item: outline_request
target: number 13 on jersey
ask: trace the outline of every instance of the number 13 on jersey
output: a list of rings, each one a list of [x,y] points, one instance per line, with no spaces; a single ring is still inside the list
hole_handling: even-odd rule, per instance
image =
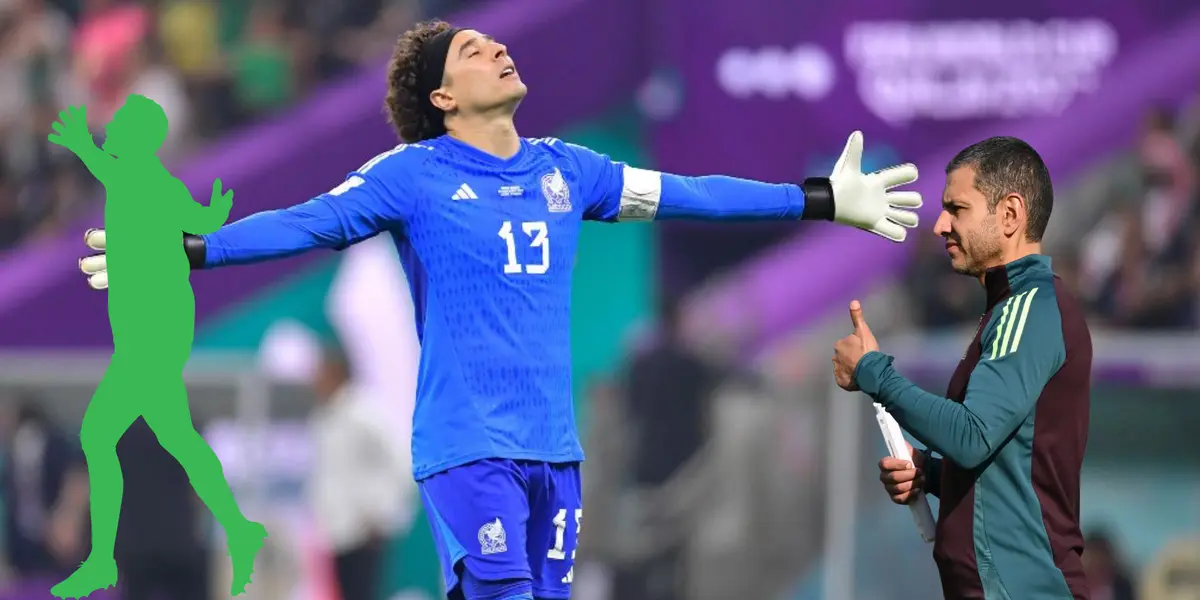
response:
[[[541,249],[541,258],[540,263],[523,264],[518,260],[517,251],[517,242],[513,222],[505,220],[497,234],[505,241],[507,253],[507,261],[504,266],[504,274],[518,274],[523,272],[534,275],[546,274],[550,265],[550,244],[547,223],[543,221],[522,222],[519,227],[528,239],[529,247]]]

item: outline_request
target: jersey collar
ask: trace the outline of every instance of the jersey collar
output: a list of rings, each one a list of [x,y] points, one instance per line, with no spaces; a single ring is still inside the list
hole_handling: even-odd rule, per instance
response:
[[[1050,257],[1042,254],[1031,254],[1008,263],[1004,265],[986,270],[984,277],[984,282],[987,298],[987,308],[991,309],[1011,294],[1013,289],[1018,289],[1024,286],[1029,277],[1036,273],[1044,273],[1052,270]]]
[[[439,139],[442,143],[451,148],[456,152],[482,163],[502,168],[510,167],[518,163],[524,158],[527,149],[525,140],[521,138],[519,149],[515,155],[506,159],[493,155],[453,137],[448,134],[444,134]]]

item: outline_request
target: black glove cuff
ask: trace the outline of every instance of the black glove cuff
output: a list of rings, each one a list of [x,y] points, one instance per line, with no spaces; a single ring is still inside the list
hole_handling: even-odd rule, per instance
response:
[[[184,248],[192,270],[199,270],[204,268],[206,260],[206,245],[204,239],[199,236],[188,234],[184,234],[183,242]]]
[[[804,180],[801,186],[805,195],[805,202],[802,220],[818,220],[833,221],[835,214],[835,204],[832,185],[828,177],[811,177]]]

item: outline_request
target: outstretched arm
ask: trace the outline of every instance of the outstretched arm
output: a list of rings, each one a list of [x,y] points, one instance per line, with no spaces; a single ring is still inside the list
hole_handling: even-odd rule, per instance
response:
[[[260,212],[223,227],[210,234],[185,237],[185,247],[193,269],[246,264],[288,257],[316,248],[342,249],[402,223],[402,216],[395,203],[380,193],[366,176],[353,175],[335,190],[289,208]]]
[[[604,221],[639,221],[671,219],[746,221],[751,220],[829,220],[866,230],[894,241],[904,241],[907,229],[917,225],[918,219],[914,210],[922,205],[919,192],[889,192],[891,188],[916,181],[917,171],[914,165],[903,165],[868,175],[861,172],[862,136],[856,132],[851,137],[830,177],[809,177],[800,184],[773,184],[719,175],[692,177],[640,169],[612,161],[588,149],[569,144],[564,147],[578,165],[587,203],[586,218]]]
[[[618,219],[623,220],[644,213],[645,218],[659,220],[679,219],[737,221],[768,220],[833,220],[833,195],[829,180],[824,178],[809,178],[802,185],[765,183],[746,179],[716,175],[691,177],[623,167],[624,191],[618,205]],[[639,188],[645,189],[649,193],[637,193]]]
[[[409,222],[416,210],[414,187],[410,179],[412,173],[418,173],[425,157],[429,156],[427,147],[401,145],[372,159],[333,190],[292,208],[261,212],[224,227],[219,226],[227,217],[233,193],[216,196],[208,207],[201,207],[188,197],[188,225],[184,227],[183,244],[192,269],[252,263],[291,256],[316,248],[343,248]],[[87,246],[102,253],[80,259],[79,266],[93,289],[107,289],[106,237],[104,230],[89,230],[85,235]],[[214,183],[214,196],[220,191],[220,180]],[[415,152],[403,152],[411,148],[421,148]],[[199,235],[185,231],[205,232]]]
[[[316,248],[341,249],[408,222],[416,209],[413,175],[421,172],[421,167],[429,155],[426,147],[401,144],[367,162],[333,190],[290,208],[255,214],[202,236],[185,236],[185,247],[193,269],[252,263],[291,256]]]
[[[562,147],[577,164],[585,201],[585,217],[592,220],[629,222],[674,219],[744,221],[764,220],[833,219],[832,191],[828,179],[813,178],[805,181],[803,185],[766,183],[733,177],[717,175],[690,177],[637,168],[614,161],[589,149],[569,143]]]

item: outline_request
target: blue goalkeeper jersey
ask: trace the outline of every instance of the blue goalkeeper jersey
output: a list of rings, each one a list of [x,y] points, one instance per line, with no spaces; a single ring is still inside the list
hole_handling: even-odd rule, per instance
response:
[[[409,279],[415,306],[421,354],[412,439],[414,475],[418,479],[483,458],[525,459],[548,462],[570,462],[584,459],[573,414],[570,339],[571,278],[582,220],[637,221],[658,218],[734,219],[800,219],[805,198],[800,186],[767,184],[726,177],[678,177],[630,167],[585,148],[553,139],[523,139],[517,155],[504,160],[445,135],[425,142],[399,146],[368,161],[332,191],[292,208],[253,215],[206,236],[206,267],[248,263],[291,255],[316,247],[340,249],[383,232],[392,236]]]

